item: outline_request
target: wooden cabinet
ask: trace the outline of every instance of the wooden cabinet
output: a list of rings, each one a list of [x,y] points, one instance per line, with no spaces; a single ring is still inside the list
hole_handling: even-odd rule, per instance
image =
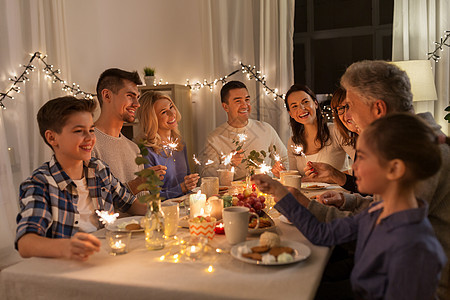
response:
[[[157,91],[167,95],[172,99],[180,112],[182,117],[179,125],[179,129],[183,139],[186,144],[187,148],[188,160],[192,171],[194,167],[192,159],[194,148],[193,123],[192,112],[191,91],[189,87],[183,85],[173,84],[166,84],[168,85],[146,86],[138,86],[141,95],[147,91]],[[135,136],[138,119],[135,123],[125,123],[121,132],[126,136],[131,139]]]

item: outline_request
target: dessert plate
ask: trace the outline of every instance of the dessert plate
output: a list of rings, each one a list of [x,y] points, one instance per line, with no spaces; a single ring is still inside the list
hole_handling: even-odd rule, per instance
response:
[[[306,183],[302,183],[301,188],[307,190],[319,190],[326,189],[331,184],[316,182],[310,182]]]
[[[107,224],[105,227],[109,230],[125,230],[127,229],[125,227],[129,224],[140,224],[140,223],[142,216],[135,216],[131,217],[127,217],[118,219],[117,218],[115,222],[111,224]],[[133,230],[128,230],[126,231],[135,232],[140,232],[145,230],[142,227],[141,229]]]
[[[294,260],[290,262],[276,262],[264,263],[261,261],[256,260],[244,257],[239,253],[238,248],[241,246],[246,246],[250,248],[254,247],[259,245],[259,239],[255,240],[251,240],[236,245],[232,247],[230,253],[232,257],[239,260],[250,264],[261,265],[283,265],[295,263],[305,260],[310,256],[311,252],[309,247],[301,243],[293,241],[281,241],[280,246],[285,247],[289,247],[295,250],[293,256]]]
[[[275,223],[272,217],[265,212],[264,210],[263,212],[263,216],[261,217],[268,218],[271,224],[271,226],[255,229],[249,227],[248,229],[248,233],[251,234],[260,234],[267,231],[275,231],[276,227]]]

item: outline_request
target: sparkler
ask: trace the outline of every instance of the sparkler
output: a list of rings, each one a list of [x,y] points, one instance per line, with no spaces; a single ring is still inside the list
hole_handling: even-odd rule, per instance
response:
[[[303,149],[302,146],[296,145],[291,145],[292,149],[293,147],[293,152],[298,155],[304,156],[306,159],[306,156],[304,152],[303,153]]]
[[[205,163],[205,167],[206,166],[210,165],[214,163],[214,161],[210,159],[207,159],[209,160]]]
[[[193,159],[195,163],[196,164],[200,166],[201,164],[201,163],[195,155],[194,153],[193,155]]]
[[[114,223],[117,218],[119,215],[119,213],[110,213],[106,211],[102,211],[96,210],[95,212],[99,217],[99,221],[101,221],[104,225]]]
[[[248,136],[244,133],[241,133],[237,135],[238,137],[239,143],[244,143],[246,140]]]

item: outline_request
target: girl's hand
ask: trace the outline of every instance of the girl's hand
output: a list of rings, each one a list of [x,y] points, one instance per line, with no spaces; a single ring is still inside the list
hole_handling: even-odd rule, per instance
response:
[[[286,168],[282,165],[280,161],[276,161],[274,165],[272,167],[272,171],[273,175],[277,177],[278,178],[280,178],[280,172],[286,170]]]
[[[88,258],[90,256],[96,252],[99,252],[101,244],[99,240],[94,236],[90,234],[78,232],[71,238],[67,240],[66,248],[64,251],[64,256],[71,259],[82,261],[86,261]]]
[[[343,194],[335,191],[329,191],[317,196],[316,200],[321,203],[325,205],[332,206],[339,208],[343,206],[345,201],[344,198]]]
[[[258,174],[252,176],[251,179],[257,186],[260,191],[264,193],[268,193],[273,195],[274,197],[275,202],[278,202],[280,200],[289,193],[288,189],[278,181],[274,180],[269,176],[265,174]]]
[[[199,179],[200,178],[198,173],[194,173],[184,177],[184,181],[181,185],[181,186],[183,193],[186,193],[190,191],[196,187]]]

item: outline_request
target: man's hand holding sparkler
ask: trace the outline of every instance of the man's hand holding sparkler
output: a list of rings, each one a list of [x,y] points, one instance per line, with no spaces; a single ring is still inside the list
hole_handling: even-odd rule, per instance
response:
[[[196,187],[199,179],[200,177],[198,173],[193,173],[195,174],[191,174],[184,177],[184,183],[183,181],[180,185],[183,192],[184,193],[186,193],[190,191]]]

